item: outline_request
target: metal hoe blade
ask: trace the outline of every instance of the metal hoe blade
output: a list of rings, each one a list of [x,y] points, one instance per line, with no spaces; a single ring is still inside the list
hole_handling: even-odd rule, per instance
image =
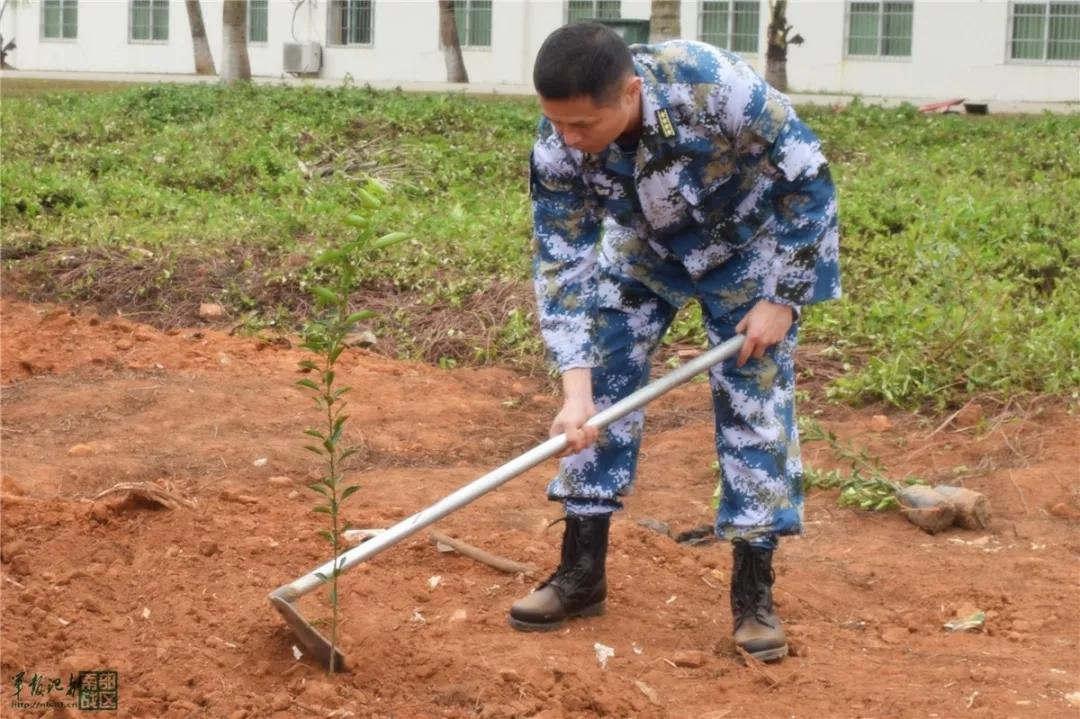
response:
[[[562,452],[568,444],[565,435],[557,435],[447,496],[441,500],[401,521],[368,541],[345,552],[292,582],[276,589],[269,596],[270,603],[280,612],[298,640],[323,666],[330,667],[331,645],[297,610],[296,601],[325,582],[337,565],[340,573],[427,527],[528,470]],[[736,335],[593,416],[585,426],[602,428],[638,409],[698,374],[735,355],[743,345],[744,336]],[[336,647],[333,651],[335,668],[340,671],[346,670],[346,658]]]

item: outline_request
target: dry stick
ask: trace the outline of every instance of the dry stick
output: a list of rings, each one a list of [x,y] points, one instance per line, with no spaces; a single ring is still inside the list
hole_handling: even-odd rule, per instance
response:
[[[1016,490],[1021,500],[1026,515],[1030,515],[1030,511],[1023,492],[1014,480],[1011,468],[1008,472],[1009,480]]]
[[[432,529],[429,533],[433,543],[440,543],[450,547],[462,555],[504,572],[515,574],[520,573],[530,577],[536,574],[538,568],[523,564],[491,554],[457,539],[448,536],[437,530]]]
[[[776,687],[781,682],[765,669],[763,664],[744,649],[736,645],[736,651],[745,661],[747,665],[770,684],[770,688]]]

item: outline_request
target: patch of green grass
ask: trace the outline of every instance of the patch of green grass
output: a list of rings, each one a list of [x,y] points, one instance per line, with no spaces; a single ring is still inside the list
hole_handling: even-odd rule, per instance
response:
[[[445,364],[505,362],[539,368],[540,353],[529,287],[531,237],[526,164],[538,113],[535,100],[373,91],[365,88],[225,87],[216,84],[137,86],[106,93],[60,93],[4,98],[0,218],[7,269],[33,279],[20,285],[34,299],[75,299],[172,315],[199,299],[224,301],[252,327],[296,325],[308,311],[306,288],[321,279],[306,261],[339,242],[337,221],[357,203],[356,189],[373,176],[389,183],[399,201],[375,219],[382,225],[410,227],[416,240],[360,271],[358,295],[388,318],[379,331],[382,350]],[[1080,116],[983,117],[922,115],[910,107],[883,109],[856,104],[842,110],[803,108],[802,115],[823,139],[840,192],[844,300],[805,309],[803,337],[830,346],[848,371],[827,390],[837,400],[946,407],[976,393],[1075,392],[1080,382],[1080,152]],[[703,342],[699,310],[681,312],[666,345]]]

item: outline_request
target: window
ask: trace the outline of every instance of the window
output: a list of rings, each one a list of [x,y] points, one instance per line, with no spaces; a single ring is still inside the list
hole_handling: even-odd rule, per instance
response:
[[[329,25],[330,33],[329,44],[336,45],[372,45],[373,27],[373,0],[331,0],[329,7]]]
[[[130,9],[130,39],[136,41],[167,41],[169,33],[169,0],[131,0]]]
[[[42,7],[42,34],[45,39],[77,39],[77,0],[44,0]]]
[[[492,31],[492,0],[454,0],[454,12],[459,42],[462,47],[490,47]]]
[[[1015,60],[1054,61],[1080,61],[1080,2],[1017,2],[1012,5],[1011,12],[1010,49],[1009,58]]]
[[[265,43],[268,39],[268,8],[269,0],[248,0],[248,41],[254,43]]]
[[[619,19],[621,15],[621,0],[568,0],[567,7],[567,24],[593,19]]]
[[[909,1],[887,2],[871,2],[859,1],[848,3],[848,26],[847,55],[898,57],[910,57],[912,48],[913,2]]]
[[[759,45],[760,11],[760,2],[737,0],[733,2],[705,0],[702,5],[700,21],[700,39],[718,47],[741,53],[757,53]]]

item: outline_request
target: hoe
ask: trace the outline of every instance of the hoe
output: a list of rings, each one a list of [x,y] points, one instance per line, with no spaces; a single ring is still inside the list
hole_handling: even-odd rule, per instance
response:
[[[295,602],[324,583],[334,570],[335,563],[342,572],[429,526],[540,463],[561,453],[567,446],[566,435],[557,435],[483,476],[464,486],[432,505],[408,517],[362,544],[351,549],[292,582],[276,589],[269,596],[270,602],[281,614],[302,645],[325,667],[330,667],[330,657],[333,650],[335,668],[340,671],[346,670],[346,658],[299,613]],[[593,416],[585,426],[602,428],[634,411],[716,364],[735,355],[742,346],[745,337],[736,335]]]

